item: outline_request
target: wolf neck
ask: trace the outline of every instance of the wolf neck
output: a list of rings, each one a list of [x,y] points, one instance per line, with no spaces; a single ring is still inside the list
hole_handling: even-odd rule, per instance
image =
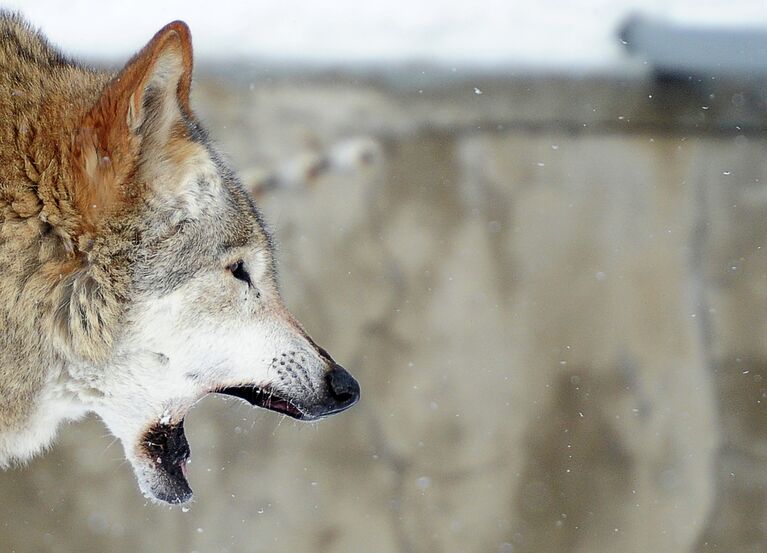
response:
[[[67,363],[61,353],[62,334],[71,333],[61,313],[67,314],[74,305],[68,295],[79,285],[84,289],[98,285],[89,281],[75,282],[76,262],[52,224],[66,228],[71,201],[66,175],[66,153],[78,119],[95,101],[110,75],[84,69],[66,60],[18,18],[0,12],[0,164],[0,466],[10,455],[23,456],[24,452],[9,452],[8,435],[23,433],[29,439],[13,441],[25,444],[23,450],[33,453],[50,439],[58,422],[71,409],[70,400],[63,401],[61,408],[42,415],[38,407],[43,398],[55,392],[60,373],[65,372]],[[83,316],[91,316],[84,309]]]

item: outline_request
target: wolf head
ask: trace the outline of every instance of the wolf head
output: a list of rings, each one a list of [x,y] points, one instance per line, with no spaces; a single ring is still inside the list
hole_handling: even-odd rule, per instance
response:
[[[61,186],[42,189],[43,205],[39,217],[59,246],[51,247],[51,261],[42,272],[51,273],[54,301],[50,330],[66,362],[66,384],[88,408],[96,412],[123,444],[143,492],[151,498],[170,503],[186,502],[192,495],[185,474],[190,451],[183,430],[184,416],[193,404],[207,393],[224,393],[300,420],[314,420],[350,408],[359,398],[359,384],[306,334],[282,303],[277,285],[272,241],[251,198],[209,142],[189,105],[192,62],[190,32],[184,23],[174,22],[165,27],[115,76],[103,84],[93,106],[80,115],[60,160],[61,172],[70,176]]]

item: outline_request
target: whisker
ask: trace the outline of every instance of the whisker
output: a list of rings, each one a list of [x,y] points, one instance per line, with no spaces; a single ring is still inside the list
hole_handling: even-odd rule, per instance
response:
[[[110,448],[118,441],[118,437],[113,437],[109,444],[107,444],[101,452],[100,454],[101,456],[105,455]],[[103,436],[106,437],[107,435]]]
[[[274,430],[273,431],[272,436],[275,436],[277,431],[283,422],[287,417],[288,416],[283,414],[278,421],[276,426]]]

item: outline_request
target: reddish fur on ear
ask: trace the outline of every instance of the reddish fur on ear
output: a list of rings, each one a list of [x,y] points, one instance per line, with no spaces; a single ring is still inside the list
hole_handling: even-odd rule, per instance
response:
[[[192,55],[191,36],[188,26],[180,21],[175,21],[162,28],[126,65],[106,86],[96,104],[85,116],[78,132],[73,138],[72,151],[73,159],[81,174],[74,195],[75,205],[82,218],[82,233],[95,234],[102,218],[116,211],[127,200],[123,186],[136,167],[142,139],[138,132],[147,115],[143,112],[146,92],[153,81],[158,80],[168,87],[175,87],[173,97],[178,108],[190,114],[189,100],[192,71]]]
[[[174,31],[179,37],[183,67],[183,72],[178,84],[177,91],[177,96],[180,106],[187,115],[191,114],[191,109],[189,104],[193,66],[193,57],[191,37],[191,33],[189,27],[182,21],[177,20],[166,25],[158,34],[168,29]]]

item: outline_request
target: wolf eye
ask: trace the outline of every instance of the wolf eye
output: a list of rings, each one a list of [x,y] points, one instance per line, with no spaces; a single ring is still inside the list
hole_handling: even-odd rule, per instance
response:
[[[244,269],[244,260],[240,260],[228,266],[229,271],[231,272],[234,277],[246,283],[252,287],[252,282],[249,273]]]

